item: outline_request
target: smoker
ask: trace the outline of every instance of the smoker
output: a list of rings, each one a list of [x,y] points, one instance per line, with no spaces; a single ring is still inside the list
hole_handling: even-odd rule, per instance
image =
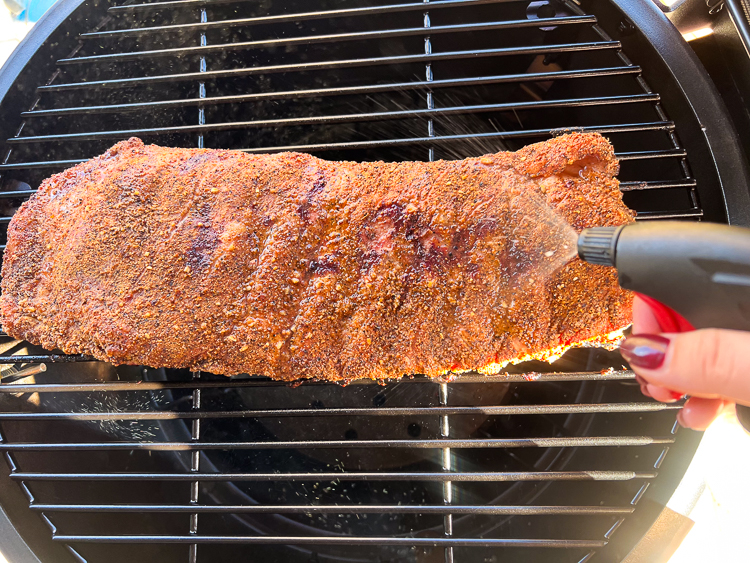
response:
[[[292,386],[249,375],[227,378],[206,373],[111,365],[85,357],[51,352],[2,336],[0,447],[8,466],[0,472],[0,548],[12,563],[43,562],[207,561],[366,562],[624,561],[649,533],[684,474],[701,436],[674,423],[679,404],[665,405],[645,399],[617,351],[575,348],[553,363],[527,362],[496,376],[464,375],[435,382],[416,375],[386,384],[356,381],[346,386],[311,381]],[[676,219],[750,225],[747,158],[747,113],[742,101],[748,75],[746,1],[684,2],[673,11],[653,0],[350,0],[175,0],[151,1],[62,0],[45,15],[0,71],[0,226],[0,245],[12,214],[45,177],[98,154],[117,141],[134,136],[168,146],[224,148],[256,153],[295,150],[334,160],[449,160],[516,148],[572,130],[599,131],[612,141],[621,164],[621,189],[639,221]],[[680,36],[709,24],[716,32],[690,46]]]

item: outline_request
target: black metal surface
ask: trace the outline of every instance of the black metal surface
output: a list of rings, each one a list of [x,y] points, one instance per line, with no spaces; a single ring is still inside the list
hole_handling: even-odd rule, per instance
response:
[[[537,45],[508,48],[480,49],[465,51],[451,51],[439,53],[431,53],[325,61],[305,62],[277,65],[265,65],[199,72],[190,72],[139,77],[45,85],[38,88],[43,92],[64,91],[74,89],[103,88],[119,88],[136,85],[148,85],[163,82],[178,82],[195,80],[199,78],[208,79],[278,73],[337,69],[413,63],[427,63],[446,60],[477,59],[486,57],[518,55],[549,54],[616,49],[621,45],[617,41],[594,41],[579,43],[567,43],[552,45]]]
[[[723,194],[723,206],[729,223],[741,226],[750,226],[750,205],[748,207],[750,179],[746,154],[741,150],[738,135],[714,84],[701,66],[695,54],[681,38],[676,29],[668,23],[665,15],[653,5],[633,0],[612,0],[643,34],[633,39],[647,40],[650,47],[649,52],[654,58],[654,62],[649,66],[647,78],[653,82],[658,74],[664,72],[671,74],[675,79],[672,83],[677,95],[670,97],[674,104],[672,112],[682,111],[679,97],[689,105],[687,109],[694,118],[693,127],[686,126],[681,137],[682,142],[696,158],[714,162],[719,173],[719,183],[715,192]],[[705,146],[711,147],[707,152]]]
[[[425,505],[417,506],[389,505],[338,505],[334,506],[302,505],[263,506],[259,505],[156,505],[128,505],[32,504],[31,509],[40,512],[158,512],[207,513],[215,512],[224,513],[263,513],[268,514],[291,513],[365,514],[388,513],[414,513],[425,514],[432,513],[514,515],[555,515],[564,514],[569,515],[584,514],[588,515],[603,514],[632,514],[634,507],[572,506],[492,506]]]
[[[538,561],[544,551],[562,549],[568,555],[549,555],[557,560],[579,560],[586,550],[602,548],[608,541],[599,537],[559,537],[559,531],[547,537],[493,536],[474,537],[463,534],[454,537],[436,536],[434,531],[414,536],[361,534],[311,536],[299,533],[264,533],[260,536],[237,533],[237,526],[224,528],[222,533],[199,532],[197,536],[166,531],[154,534],[143,528],[136,534],[127,534],[128,528],[91,533],[89,526],[72,531],[68,522],[60,520],[62,513],[102,519],[106,515],[190,514],[205,519],[220,515],[224,518],[251,518],[262,515],[307,519],[316,515],[334,518],[375,516],[426,519],[449,514],[456,518],[484,518],[490,525],[496,518],[600,518],[585,525],[583,529],[604,524],[608,530],[615,521],[632,513],[635,506],[631,502],[644,486],[658,477],[653,464],[661,460],[665,445],[673,445],[674,436],[637,435],[637,426],[651,432],[658,419],[652,417],[633,427],[620,418],[659,413],[664,430],[671,428],[675,406],[648,402],[622,401],[627,396],[638,397],[630,372],[600,372],[551,374],[550,379],[558,378],[559,390],[549,389],[556,383],[527,373],[508,376],[516,383],[503,383],[502,377],[491,378],[489,383],[476,383],[480,378],[472,376],[446,384],[453,390],[449,395],[462,404],[441,406],[385,406],[394,400],[425,401],[438,384],[418,379],[382,388],[370,382],[332,390],[343,398],[365,393],[365,403],[378,404],[385,392],[387,403],[381,406],[340,408],[316,404],[308,408],[253,410],[210,410],[210,404],[237,385],[237,390],[304,393],[303,401],[322,396],[316,389],[329,389],[325,384],[304,385],[294,390],[269,381],[212,379],[207,381],[140,382],[139,372],[130,373],[131,382],[91,383],[87,386],[61,383],[47,386],[43,379],[60,379],[60,374],[54,374],[55,364],[48,364],[48,369],[7,382],[2,388],[4,411],[3,425],[9,437],[0,448],[17,456],[11,478],[27,487],[32,495],[31,510],[43,513],[56,528],[53,534],[55,542],[70,542],[86,557],[88,544],[106,543],[127,546],[201,545],[206,551],[216,545],[305,545],[314,544],[317,550],[344,547],[361,550],[372,544],[380,546],[375,552],[402,546],[471,549],[489,548],[493,550],[515,548],[534,551],[530,557]],[[312,506],[285,504],[282,496],[272,503],[243,503],[217,502],[215,487],[226,484],[248,491],[264,490],[268,483],[307,488],[323,483],[361,483],[368,487],[403,487],[430,490],[430,482],[442,486],[449,482],[455,494],[460,494],[464,486],[512,487],[500,495],[527,500],[521,504],[473,502],[469,505],[457,503],[455,507],[426,502],[396,505],[396,498],[375,498],[375,504],[360,505],[355,502],[329,504],[325,502]],[[423,434],[419,440],[387,440],[346,438],[324,442],[284,442],[279,434],[273,442],[211,442],[210,426],[201,429],[209,435],[198,442],[168,442],[165,423],[183,425],[182,434],[191,433],[183,421],[199,417],[203,423],[238,421],[232,424],[236,429],[259,424],[270,429],[283,419],[298,423],[312,418],[318,422],[313,434],[353,427],[365,432],[358,420],[372,426],[377,419],[385,419],[390,433],[409,425],[409,420],[421,421]],[[215,448],[236,456],[244,449],[270,448],[299,453],[310,451],[320,457],[325,449],[341,460],[335,471],[321,471],[322,466],[295,473],[269,460],[271,471],[263,471],[259,467],[245,473],[216,468],[209,471],[132,471],[133,457],[140,451],[162,456],[174,450],[189,451],[197,449],[209,452]],[[575,424],[563,423],[574,435],[541,436],[528,438],[439,438],[435,428],[427,435],[430,420],[451,416],[451,432],[471,432],[475,425],[461,422],[481,414],[483,421],[542,419],[579,421]],[[454,459],[468,461],[461,448],[479,446],[503,457],[511,453],[508,448],[532,449],[557,459],[546,471],[533,470],[534,465],[515,471],[497,471],[507,461],[491,463],[495,471],[439,470],[441,448],[449,446]],[[482,389],[488,396],[492,385],[503,387],[514,384],[526,401],[539,392],[556,397],[558,402],[529,404],[477,405],[488,400],[476,400],[476,389]],[[54,444],[40,439],[52,427],[35,425],[46,420],[56,425],[65,424],[115,424],[101,427],[85,442],[73,443],[67,431],[63,443]],[[396,457],[397,470],[362,470],[363,458],[351,466],[333,451],[344,451],[348,456],[383,445],[383,455]],[[199,483],[199,494],[195,504],[178,503],[180,495],[169,495],[158,504],[139,490],[149,486],[163,489],[169,483],[189,485]],[[574,429],[595,415],[607,415],[631,434],[619,437],[615,432],[596,437],[591,430],[582,434]],[[590,403],[565,401],[566,389],[579,393],[580,384],[598,386],[616,384],[620,389],[600,389],[612,395],[612,399]],[[596,455],[589,460],[590,466],[578,469],[563,461],[582,446],[586,449],[605,449],[608,456],[615,455],[620,461],[605,463]],[[592,485],[575,493],[575,501],[565,503],[559,491],[547,498],[554,499],[553,505],[529,501],[546,491],[535,490],[541,485],[570,488],[575,483]],[[39,471],[35,457],[59,446],[68,452],[51,471]],[[158,428],[159,442],[147,439],[122,443],[123,434],[150,428]],[[93,452],[121,451],[132,460],[124,465],[89,457]],[[187,405],[173,392],[192,399],[192,388],[200,389],[206,410],[183,410]],[[152,410],[124,411],[115,404],[144,403],[133,395],[146,398],[153,406]],[[92,393],[111,402],[106,412],[70,412],[97,405]],[[641,452],[645,463],[638,469],[632,468],[632,460],[623,465],[622,460],[632,458],[624,451],[634,448]],[[534,425],[527,423],[515,429],[513,424],[506,428],[505,434],[534,434]],[[104,496],[97,483],[133,483],[132,487],[107,487]],[[27,400],[35,395],[35,391],[42,407],[29,409]],[[606,485],[610,493],[594,492],[590,487]],[[98,364],[78,362],[59,366],[94,366]],[[412,461],[399,458],[399,449],[406,450]],[[172,412],[163,411],[162,400],[168,400]],[[213,464],[217,459],[203,458],[200,465]],[[323,425],[324,419],[334,419],[334,424],[328,428]],[[68,393],[56,393],[56,388],[66,385]],[[611,496],[620,486],[619,503]],[[166,553],[167,560],[180,560],[177,555]],[[418,451],[426,451],[426,457],[420,462]],[[75,433],[83,432],[83,427],[73,426]],[[316,497],[298,497],[308,503]],[[429,556],[414,554],[416,561]],[[78,471],[65,470],[72,466],[80,466]],[[594,500],[592,504],[581,504],[585,499]],[[34,377],[37,383],[28,383],[28,377]],[[80,482],[84,489],[70,487]],[[22,443],[20,439],[24,434],[29,443]],[[541,528],[551,532],[556,526]],[[398,556],[410,558],[407,551]],[[475,557],[467,553],[461,559]],[[415,397],[410,390],[420,390]],[[519,487],[533,487],[525,492]],[[169,459],[163,457],[160,467]]]
[[[13,506],[10,521],[32,518],[48,527],[43,534],[19,524],[19,530],[37,553],[64,545],[75,562],[246,560],[250,543],[254,558],[271,561],[584,561],[619,561],[655,517],[651,506],[669,497],[696,445],[696,435],[676,431],[673,406],[644,401],[619,355],[599,350],[570,352],[552,366],[534,362],[491,377],[470,374],[441,382],[408,379],[382,387],[367,381],[345,387],[310,381],[295,389],[263,378],[223,378],[175,371],[115,368],[83,356],[54,354],[3,338],[0,398],[1,447],[11,468],[10,479],[0,481],[0,504],[22,490],[32,508]],[[103,3],[61,0],[0,73],[0,135],[8,140],[0,161],[0,244],[12,212],[49,174],[96,155],[117,140],[136,134],[161,144],[240,149],[251,153],[301,149],[332,159],[434,160],[508,150],[570,130],[597,130],[610,136],[620,161],[623,196],[641,220],[678,218],[741,222],[750,213],[742,171],[731,158],[739,153],[722,107],[694,58],[685,58],[663,16],[654,19],[648,0],[528,6],[529,2],[474,0],[415,2],[247,2],[183,0],[107,8]],[[635,26],[625,21],[614,4],[624,5]]]
[[[627,481],[637,479],[652,479],[657,475],[653,472],[613,471],[543,472],[524,471],[515,473],[427,473],[423,472],[409,473],[389,473],[381,472],[359,473],[245,473],[187,473],[160,474],[156,473],[26,473],[13,473],[12,478],[21,481],[93,481],[97,480],[110,481],[143,481],[147,480],[168,481],[312,481],[389,481],[486,482],[529,481]]]
[[[305,11],[297,13],[269,15],[248,18],[230,19],[219,21],[184,24],[141,27],[84,33],[79,36],[84,39],[94,39],[102,37],[120,37],[128,35],[140,35],[150,33],[156,33],[190,31],[201,31],[213,28],[224,28],[274,23],[296,22],[321,19],[330,19],[340,17],[363,16],[383,14],[391,15],[404,12],[423,12],[425,8],[424,2],[392,4],[380,6],[368,6],[349,8],[331,9],[319,11]],[[442,0],[430,6],[430,10],[495,3],[499,5],[503,0]],[[131,5],[123,5],[112,7],[113,11],[126,9],[131,10],[149,8],[154,10],[155,4]],[[172,8],[177,7],[172,3],[167,3],[165,7]],[[218,2],[211,2],[214,6]],[[208,4],[204,2],[202,7]],[[510,2],[515,0],[504,0]]]
[[[478,407],[469,406],[455,407],[395,407],[387,409],[377,408],[329,408],[325,410],[326,416],[414,416],[471,414],[490,415],[546,414],[563,414],[609,412],[649,412],[674,409],[679,407],[669,404],[644,402],[637,403],[581,404],[551,405],[513,405]],[[58,419],[91,421],[112,419],[121,420],[152,420],[234,418],[252,417],[256,418],[271,417],[279,417],[320,416],[319,409],[274,409],[269,410],[211,411],[186,412],[182,411],[104,412],[82,413],[0,413],[0,420],[45,420]]]
[[[59,64],[84,64],[126,61],[142,59],[152,59],[156,57],[197,55],[211,54],[218,52],[223,53],[239,50],[244,50],[324,43],[339,43],[349,41],[364,41],[376,39],[404,38],[414,36],[425,36],[425,26],[411,28],[365,31],[342,34],[315,35],[283,39],[270,39],[257,41],[235,42],[216,45],[201,45],[197,46],[151,50],[141,50],[129,52],[114,52],[101,55],[79,56],[57,60]],[[430,27],[430,35],[453,33],[474,33],[488,31],[500,31],[512,29],[535,28],[546,24],[553,25],[588,24],[595,23],[595,18],[588,16],[565,18],[551,18],[536,20],[516,20],[470,24],[436,26]]]

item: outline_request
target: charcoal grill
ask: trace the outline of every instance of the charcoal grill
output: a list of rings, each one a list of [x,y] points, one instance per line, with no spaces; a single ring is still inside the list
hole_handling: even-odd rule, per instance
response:
[[[469,374],[437,383],[417,376],[384,385],[359,381],[346,386],[309,382],[294,387],[251,376],[225,377],[185,371],[113,366],[84,357],[52,353],[2,337],[1,442],[9,470],[0,477],[0,536],[10,561],[233,561],[248,560],[322,562],[621,561],[649,528],[676,487],[696,447],[700,435],[676,429],[675,406],[644,399],[619,354],[600,349],[572,350],[552,365],[531,361],[492,378]],[[743,156],[717,92],[695,58],[652,1],[381,0],[321,1],[178,0],[119,4],[96,0],[61,0],[39,23],[0,72],[0,134],[6,141],[1,160],[2,243],[11,214],[47,175],[98,154],[118,140],[134,136],[165,145],[236,149],[248,152],[303,151],[334,160],[435,160],[509,150],[571,130],[599,131],[611,138],[620,159],[623,196],[640,220],[685,219],[749,224],[748,178]]]

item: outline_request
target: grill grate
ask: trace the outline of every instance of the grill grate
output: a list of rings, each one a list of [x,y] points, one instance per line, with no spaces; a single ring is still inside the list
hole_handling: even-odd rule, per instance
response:
[[[499,558],[584,562],[596,554],[607,560],[615,530],[645,511],[638,503],[656,479],[668,449],[680,447],[672,406],[644,400],[618,355],[601,350],[573,350],[553,366],[534,362],[494,377],[467,375],[437,383],[417,377],[384,386],[358,381],[346,387],[308,381],[296,389],[259,377],[220,378],[210,374],[109,366],[87,357],[54,354],[2,338],[3,383],[0,393],[3,450],[15,480],[48,526],[53,540],[66,546],[76,561],[183,561],[245,560],[249,543],[255,556],[272,561],[495,561]],[[621,190],[640,220],[705,217],[677,129],[635,66],[594,16],[572,2],[521,2],[514,0],[355,1],[342,8],[338,2],[260,2],[177,0],[114,6],[96,28],[84,34],[25,112],[0,164],[0,243],[13,211],[47,175],[97,155],[114,142],[135,135],[162,144],[236,149],[255,153],[297,149],[333,159],[435,160],[509,150],[573,129],[605,132],[611,139],[622,163]]]
[[[641,211],[640,218],[702,217],[703,213],[671,121],[661,109],[658,95],[650,90],[621,49],[597,24],[597,19],[571,3],[547,9],[517,1],[445,0],[429,2],[344,7],[321,4],[320,10],[286,8],[286,13],[259,13],[249,2],[232,5],[171,2],[110,8],[111,19],[100,29],[81,35],[81,43],[70,57],[62,59],[56,80],[39,88],[40,98],[29,111],[23,112],[24,124],[12,139],[0,170],[32,172],[34,178],[89,158],[113,142],[134,135],[182,146],[199,144],[256,152],[296,150],[349,158],[404,158],[455,157],[516,147],[571,128],[609,133],[615,145],[639,150],[617,150],[623,161],[623,177],[638,188],[629,202]],[[667,179],[632,176],[633,165],[657,158],[672,161]],[[72,158],[26,158],[41,153],[67,155]],[[671,190],[670,197],[650,196],[657,189]],[[415,136],[419,121],[427,124],[426,134]],[[469,88],[479,90],[474,103],[466,93]],[[411,37],[425,42],[421,54]],[[198,107],[197,121],[185,112]],[[442,105],[432,100],[439,90]],[[615,104],[621,112],[604,111]]]
[[[216,545],[285,545],[303,549],[348,548],[374,551],[408,549],[443,549],[449,559],[455,548],[457,560],[474,560],[470,553],[480,549],[563,550],[562,560],[575,560],[607,545],[606,531],[635,510],[636,504],[656,475],[666,449],[674,443],[673,411],[680,406],[631,400],[639,395],[631,371],[555,372],[541,377],[524,373],[488,377],[468,375],[441,384],[417,377],[384,387],[363,380],[345,388],[323,383],[307,383],[296,389],[264,378],[220,378],[208,375],[120,368],[101,382],[101,373],[90,374],[91,382],[61,382],[55,366],[102,366],[83,358],[62,356],[6,376],[0,394],[4,407],[0,417],[6,438],[0,445],[12,468],[11,477],[28,492],[31,510],[41,513],[51,526],[53,540],[71,545],[89,561],[87,548],[99,543],[127,546],[189,546],[188,560],[203,560],[198,554]],[[235,534],[200,532],[199,518],[257,516],[261,515],[341,518],[383,515],[391,517],[442,518],[442,538],[429,530],[412,534]],[[262,503],[218,502],[212,487],[227,484],[238,486],[249,484],[257,488],[264,483],[306,486],[358,483],[430,488],[431,482],[439,486],[445,503],[400,504],[388,499],[364,504],[353,502],[317,503],[314,495],[298,503],[284,502],[284,496]],[[228,452],[280,450],[299,453],[340,452],[346,455],[374,449],[392,454],[403,449],[411,455],[424,451],[429,464],[416,469],[404,461],[398,470],[365,471],[361,462],[339,464],[335,471],[316,469],[296,472],[279,465],[264,471],[252,466],[243,471],[224,471],[207,455],[214,451]],[[387,422],[380,432],[394,432],[411,419],[427,426],[429,420],[437,420],[430,435],[416,439],[361,439],[347,434],[344,438],[243,441],[233,435],[225,441],[213,441],[212,422],[230,423],[239,435],[249,420],[271,427],[275,423],[312,421],[311,433],[318,438],[320,420],[334,420],[333,426],[323,428],[323,434],[339,433],[353,421],[365,421],[356,428]],[[481,438],[463,419],[480,416],[483,421],[537,418],[580,419],[609,415],[617,418],[649,416],[626,435],[593,435],[557,425],[559,435]],[[617,462],[614,470],[595,455],[596,465],[582,468],[550,463],[547,471],[533,470],[540,465],[524,461],[522,470],[500,471],[476,466],[462,454],[467,450],[487,450],[513,456],[512,450],[575,452],[581,448],[601,450],[606,456],[634,448],[642,451],[644,463]],[[589,519],[582,529],[600,529],[594,537],[538,537],[452,534],[454,518],[483,518],[488,522],[501,517]],[[587,487],[576,494],[577,502],[535,503],[536,490],[521,495],[521,503],[486,503],[470,494],[463,485],[512,486],[526,485],[569,486],[576,483],[608,486],[609,494]],[[136,534],[115,528],[95,533],[66,521],[68,515],[103,518],[127,515],[189,515],[186,531],[154,534],[142,527]],[[289,396],[304,393],[303,402],[332,388],[344,406],[328,406],[312,401],[305,407],[252,409],[215,408],[215,400],[229,392],[285,392]],[[109,458],[91,459],[92,452],[114,452],[189,456],[182,470],[134,471],[140,462],[113,466]],[[166,501],[154,502],[138,491],[151,483],[163,488],[170,483],[187,483],[189,495],[169,494]],[[521,404],[507,398],[507,389],[513,384],[524,398],[527,390],[546,388],[558,401]],[[182,424],[186,441],[169,441],[170,431],[160,425],[159,438],[122,439],[153,425]],[[579,393],[584,385],[599,387],[594,402],[566,401],[566,390]],[[102,502],[97,484],[133,485],[113,500]],[[360,407],[364,403],[377,405],[395,389],[405,405]],[[504,405],[476,398],[478,384],[490,400],[498,397],[487,388],[503,388]],[[87,425],[100,425],[93,440],[76,441]],[[76,423],[74,435],[64,430],[49,436],[54,426]],[[86,494],[68,488],[77,482],[94,491]],[[652,431],[660,427],[667,436],[637,434],[638,430]],[[544,431],[529,425],[514,432],[524,434]],[[109,397],[109,409],[102,408],[93,397]],[[5,356],[6,361],[33,359],[35,355]],[[612,495],[614,485],[618,502],[598,500]],[[34,457],[47,454],[49,461],[41,465]],[[132,404],[142,405],[139,410],[121,410]]]

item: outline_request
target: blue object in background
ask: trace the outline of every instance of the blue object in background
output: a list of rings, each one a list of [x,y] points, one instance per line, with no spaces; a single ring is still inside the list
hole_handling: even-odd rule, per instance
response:
[[[4,2],[16,19],[20,21],[25,21],[34,22],[38,21],[41,17],[57,0],[4,0]]]

